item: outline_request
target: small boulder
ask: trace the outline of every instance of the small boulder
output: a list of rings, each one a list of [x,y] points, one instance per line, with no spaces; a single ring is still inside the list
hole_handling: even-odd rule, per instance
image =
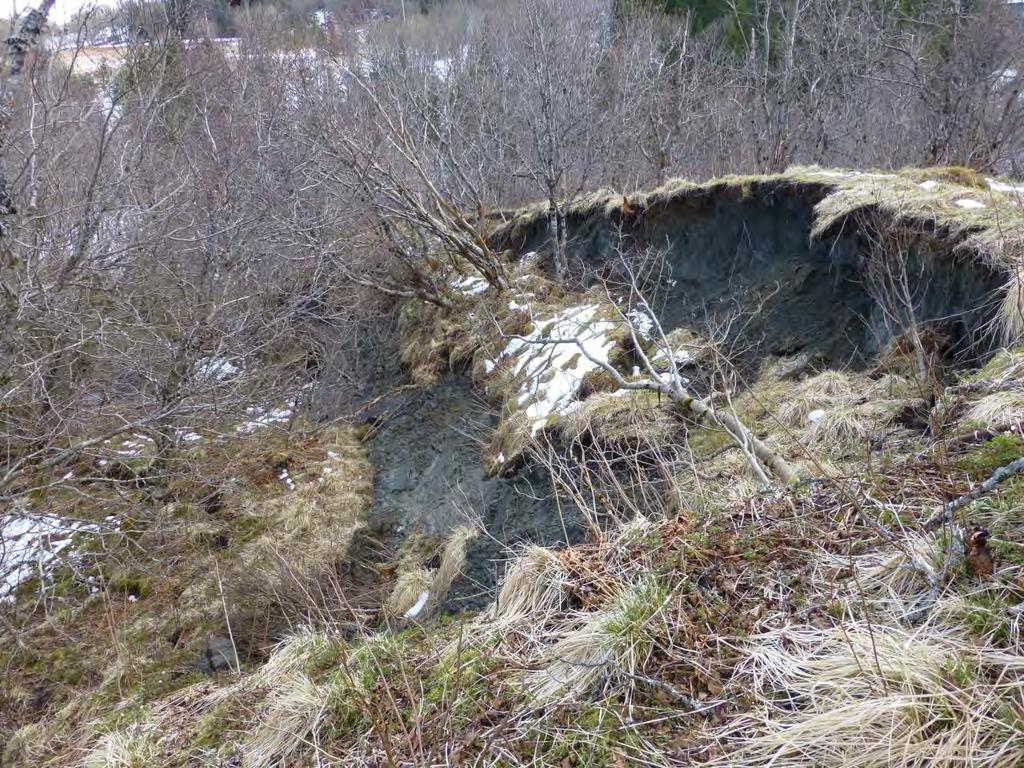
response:
[[[196,663],[197,669],[206,674],[211,674],[222,671],[236,671],[239,667],[238,658],[232,641],[228,638],[221,635],[213,635],[208,638],[204,649]]]

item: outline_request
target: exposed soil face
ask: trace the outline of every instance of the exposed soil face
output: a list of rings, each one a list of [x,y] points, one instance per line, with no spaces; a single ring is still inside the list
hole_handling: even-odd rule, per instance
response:
[[[621,270],[621,251],[655,250],[663,257],[652,304],[666,330],[686,326],[700,333],[731,318],[732,337],[743,339],[743,356],[751,361],[767,355],[789,355],[804,351],[826,365],[860,367],[877,355],[902,329],[901,319],[888,318],[871,295],[864,270],[865,259],[872,253],[870,241],[852,223],[822,239],[811,240],[814,207],[825,195],[822,187],[768,181],[744,187],[720,187],[674,198],[633,217],[618,211],[569,216],[567,223],[570,264],[588,275],[614,279]],[[908,283],[919,323],[931,324],[948,339],[950,354],[971,359],[984,354],[989,347],[975,331],[992,315],[991,297],[1006,278],[997,271],[975,261],[939,251],[925,236],[909,240]],[[546,222],[538,222],[511,245],[523,251],[544,250],[547,241]]]
[[[443,608],[451,611],[478,608],[490,601],[510,550],[529,542],[550,547],[584,540],[584,528],[574,511],[556,506],[546,471],[528,467],[511,477],[488,477],[485,472],[480,439],[497,423],[497,416],[475,393],[467,375],[453,374],[435,386],[403,394],[385,403],[372,417],[377,426],[364,445],[377,471],[368,525],[391,550],[406,537],[415,532],[443,536],[458,526],[479,519],[485,529],[469,545],[464,573],[453,587]]]
[[[814,208],[825,192],[813,186],[766,182],[672,198],[631,219],[615,211],[573,216],[568,221],[570,260],[576,270],[593,278],[622,278],[620,250],[661,252],[653,305],[666,331],[685,326],[705,335],[710,325],[730,323],[728,336],[742,343],[731,350],[735,357],[752,365],[766,356],[807,354],[820,366],[860,368],[870,363],[903,328],[906,318],[886,314],[872,295],[863,267],[873,245],[852,223],[823,239],[811,240]],[[470,544],[465,571],[442,607],[449,611],[477,608],[490,601],[510,550],[529,542],[549,547],[582,541],[586,535],[578,511],[558,506],[544,469],[528,466],[510,477],[487,477],[482,460],[482,446],[498,421],[493,409],[478,397],[467,374],[453,374],[435,386],[406,392],[384,401],[367,416],[375,425],[365,447],[377,470],[368,530],[391,552],[412,532],[443,537],[456,527],[478,519],[486,530]],[[945,253],[923,236],[908,239],[907,275],[917,320],[939,330],[948,352],[962,360],[980,357],[988,348],[977,332],[993,309],[988,302],[1004,278],[996,271],[971,260]],[[538,222],[513,245],[523,252],[545,247],[546,223]],[[387,374],[376,382],[381,389],[404,380],[392,354],[385,354]]]

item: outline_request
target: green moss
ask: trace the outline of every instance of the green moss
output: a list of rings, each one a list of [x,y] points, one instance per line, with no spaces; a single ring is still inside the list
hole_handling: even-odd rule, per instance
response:
[[[649,758],[649,751],[642,750],[637,730],[629,724],[631,720],[619,711],[619,707],[610,701],[582,707],[573,705],[560,707],[545,718],[551,726],[535,733],[537,750],[541,766],[566,766],[595,768],[618,764],[631,764],[630,758],[643,754]]]
[[[653,644],[654,636],[650,625],[655,616],[665,605],[671,592],[656,576],[651,575],[642,580],[639,584],[618,599],[605,622],[603,628],[608,635],[612,637],[616,647],[636,658],[644,658],[648,650]]]
[[[1024,364],[1024,349],[1017,347],[999,349],[982,368],[961,378],[962,381],[969,383],[979,382],[997,379]]]
[[[27,673],[44,681],[49,685],[79,686],[89,677],[91,660],[80,646],[62,645],[40,653],[31,661],[22,662],[22,667]]]
[[[179,662],[184,662],[187,658],[182,654],[176,654],[173,659],[156,669],[148,670],[142,675],[138,686],[132,691],[132,695],[144,703],[153,702],[163,698],[172,693],[204,680],[206,676],[196,669],[182,666]]]
[[[378,679],[399,680],[405,665],[404,652],[405,641],[409,637],[405,632],[397,635],[381,634],[368,639],[361,644],[353,648],[349,660],[349,665],[353,675],[365,689],[371,688]]]
[[[687,431],[687,441],[696,458],[706,457],[732,444],[733,439],[726,430],[709,425],[692,424]]]
[[[326,691],[324,698],[325,717],[323,739],[350,742],[372,725],[371,712],[367,704],[368,691],[356,677],[347,669],[339,669],[332,673],[323,683]]]
[[[1009,434],[996,436],[982,444],[958,461],[958,467],[967,474],[973,480],[982,480],[988,478],[995,470],[1012,462],[1024,455],[1024,443],[1019,436]]]
[[[132,573],[116,573],[109,578],[108,583],[108,587],[111,591],[120,593],[140,599],[144,599],[148,597],[152,594],[153,586],[152,580],[147,577]]]
[[[425,700],[428,705],[452,719],[453,724],[467,724],[482,713],[489,696],[495,661],[476,648],[460,648],[459,653],[446,656],[428,672],[425,682]]]
[[[315,678],[318,674],[336,669],[342,665],[346,648],[345,644],[339,638],[329,637],[324,642],[316,644],[309,652],[306,658],[306,672]]]
[[[244,722],[244,714],[241,702],[236,696],[229,696],[217,703],[211,711],[200,718],[193,733],[191,747],[196,750],[219,750],[224,746],[226,733],[241,727]]]
[[[1011,642],[1013,635],[1008,619],[1011,615],[1005,602],[1001,597],[986,595],[973,594],[964,597],[962,619],[964,625],[976,637],[985,641],[1004,646]]]

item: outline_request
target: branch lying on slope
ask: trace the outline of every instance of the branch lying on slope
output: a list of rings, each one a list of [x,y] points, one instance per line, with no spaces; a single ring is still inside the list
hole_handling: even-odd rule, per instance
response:
[[[987,479],[966,494],[944,504],[942,508],[924,523],[924,530],[932,531],[950,522],[955,512],[993,490],[1004,481],[1024,472],[1024,456],[1010,463],[999,468]]]
[[[666,340],[670,371],[659,374],[643,351],[634,334],[634,344],[650,378],[629,381],[608,362],[594,357],[579,339],[549,337],[534,339],[514,335],[509,337],[533,345],[571,344],[576,346],[584,357],[612,377],[619,388],[624,390],[656,392],[669,398],[677,407],[689,412],[702,421],[708,419],[718,424],[733,438],[760,479],[767,481],[760,463],[769,467],[776,478],[787,484],[798,481],[799,477],[785,459],[775,452],[745,427],[739,419],[714,407],[709,398],[704,399],[696,398],[684,385]]]

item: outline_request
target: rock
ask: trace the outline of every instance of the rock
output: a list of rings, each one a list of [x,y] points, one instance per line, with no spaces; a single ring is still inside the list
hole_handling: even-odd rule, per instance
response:
[[[196,663],[196,667],[202,672],[209,674],[221,671],[236,671],[239,667],[238,658],[232,641],[228,638],[221,635],[213,635],[208,638],[203,652]]]

